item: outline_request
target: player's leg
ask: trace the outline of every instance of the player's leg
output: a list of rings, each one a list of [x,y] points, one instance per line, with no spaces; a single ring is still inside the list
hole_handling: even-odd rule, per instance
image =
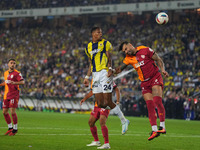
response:
[[[156,121],[157,117],[155,109],[155,105],[153,101],[153,95],[150,93],[147,93],[143,94],[144,99],[146,103],[147,107],[149,120],[152,128],[152,131],[150,137],[149,136],[148,140],[151,140],[160,135],[159,134],[158,132],[157,134],[158,129],[157,128],[157,123]]]
[[[152,88],[153,99],[154,103],[155,104],[157,108],[160,121],[160,126],[158,132],[161,133],[165,134],[166,133],[165,126],[165,109],[162,102],[162,91],[163,93],[162,88],[160,85],[154,85]]]
[[[4,100],[3,103],[3,113],[6,123],[7,121],[8,127],[8,131],[4,134],[7,135],[11,132],[12,132],[13,128],[12,125],[11,118],[8,112],[9,108],[9,100]]]
[[[11,136],[12,136],[16,134],[18,130],[17,126],[18,120],[16,112],[16,108],[10,108],[11,113],[12,117],[13,124],[13,128],[12,132],[8,135]]]
[[[99,149],[110,149],[110,147],[108,135],[108,129],[106,125],[107,118],[109,113],[109,110],[103,109],[102,107],[100,114],[101,114],[100,117],[100,123],[101,129],[104,139],[104,144],[100,147],[96,148]]]
[[[96,122],[99,118],[100,114],[99,110],[101,109],[98,109],[96,106],[93,111],[91,113],[88,123],[90,127],[90,130],[94,139],[94,141],[93,141],[89,144],[86,145],[89,146],[100,146],[101,144],[99,141],[97,130],[97,127],[95,125]]]
[[[103,93],[104,97],[104,100],[107,106],[109,106],[110,110],[111,108],[113,112],[118,116],[121,121],[122,125],[122,135],[126,133],[127,132],[129,123],[130,123],[129,120],[126,119],[123,113],[119,107],[119,106],[115,104],[112,100],[112,93]]]

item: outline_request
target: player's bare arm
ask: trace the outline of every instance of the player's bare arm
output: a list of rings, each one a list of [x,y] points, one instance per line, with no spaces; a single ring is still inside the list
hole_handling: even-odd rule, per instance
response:
[[[88,70],[86,77],[84,79],[84,84],[87,88],[89,85],[89,78],[91,74],[91,59],[89,59],[90,64]]]
[[[0,86],[5,86],[5,82],[4,82],[0,84]]]
[[[127,65],[123,63],[123,64],[115,69],[115,73],[117,74],[123,71],[127,66]]]
[[[154,53],[154,55],[152,57],[153,60],[157,62],[158,66],[162,72],[165,77],[168,77],[169,76],[168,72],[165,71],[165,68],[163,60],[159,57],[157,53]]]
[[[10,84],[19,85],[24,85],[25,84],[24,80],[22,80],[18,82],[11,81]]]
[[[108,75],[106,76],[110,77],[111,76],[113,72],[112,67],[112,62],[111,55],[109,51],[106,51],[107,58],[108,60],[108,64],[107,65],[109,69],[108,71]]]
[[[87,94],[86,94],[84,98],[80,101],[80,105],[82,105],[83,101],[84,102],[92,96],[93,94],[92,90]]]

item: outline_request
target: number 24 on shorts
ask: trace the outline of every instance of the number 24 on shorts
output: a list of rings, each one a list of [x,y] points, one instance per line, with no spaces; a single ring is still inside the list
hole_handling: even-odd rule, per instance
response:
[[[104,85],[103,88],[104,86],[104,90],[109,90],[107,89],[111,90],[111,85]]]

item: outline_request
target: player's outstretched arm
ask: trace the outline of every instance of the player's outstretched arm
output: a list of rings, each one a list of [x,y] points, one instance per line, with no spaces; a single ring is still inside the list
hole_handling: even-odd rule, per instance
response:
[[[83,101],[84,102],[92,96],[93,94],[92,90],[87,94],[86,94],[84,98],[80,101],[80,105],[82,105]]]
[[[5,86],[5,82],[4,82],[0,84],[0,86]]]
[[[153,60],[157,62],[158,66],[160,69],[162,73],[165,77],[168,77],[169,75],[167,71],[165,71],[165,68],[163,60],[159,57],[157,53],[154,53],[152,57]]]
[[[123,71],[127,66],[127,65],[123,63],[123,64],[116,68],[115,70],[115,74],[117,74]]]

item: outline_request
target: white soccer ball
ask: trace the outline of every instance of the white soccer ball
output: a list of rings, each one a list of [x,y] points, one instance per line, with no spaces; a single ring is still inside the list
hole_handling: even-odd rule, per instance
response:
[[[156,17],[156,22],[161,25],[162,25],[166,24],[169,20],[169,19],[168,15],[164,12],[159,12],[161,13],[158,13]]]

